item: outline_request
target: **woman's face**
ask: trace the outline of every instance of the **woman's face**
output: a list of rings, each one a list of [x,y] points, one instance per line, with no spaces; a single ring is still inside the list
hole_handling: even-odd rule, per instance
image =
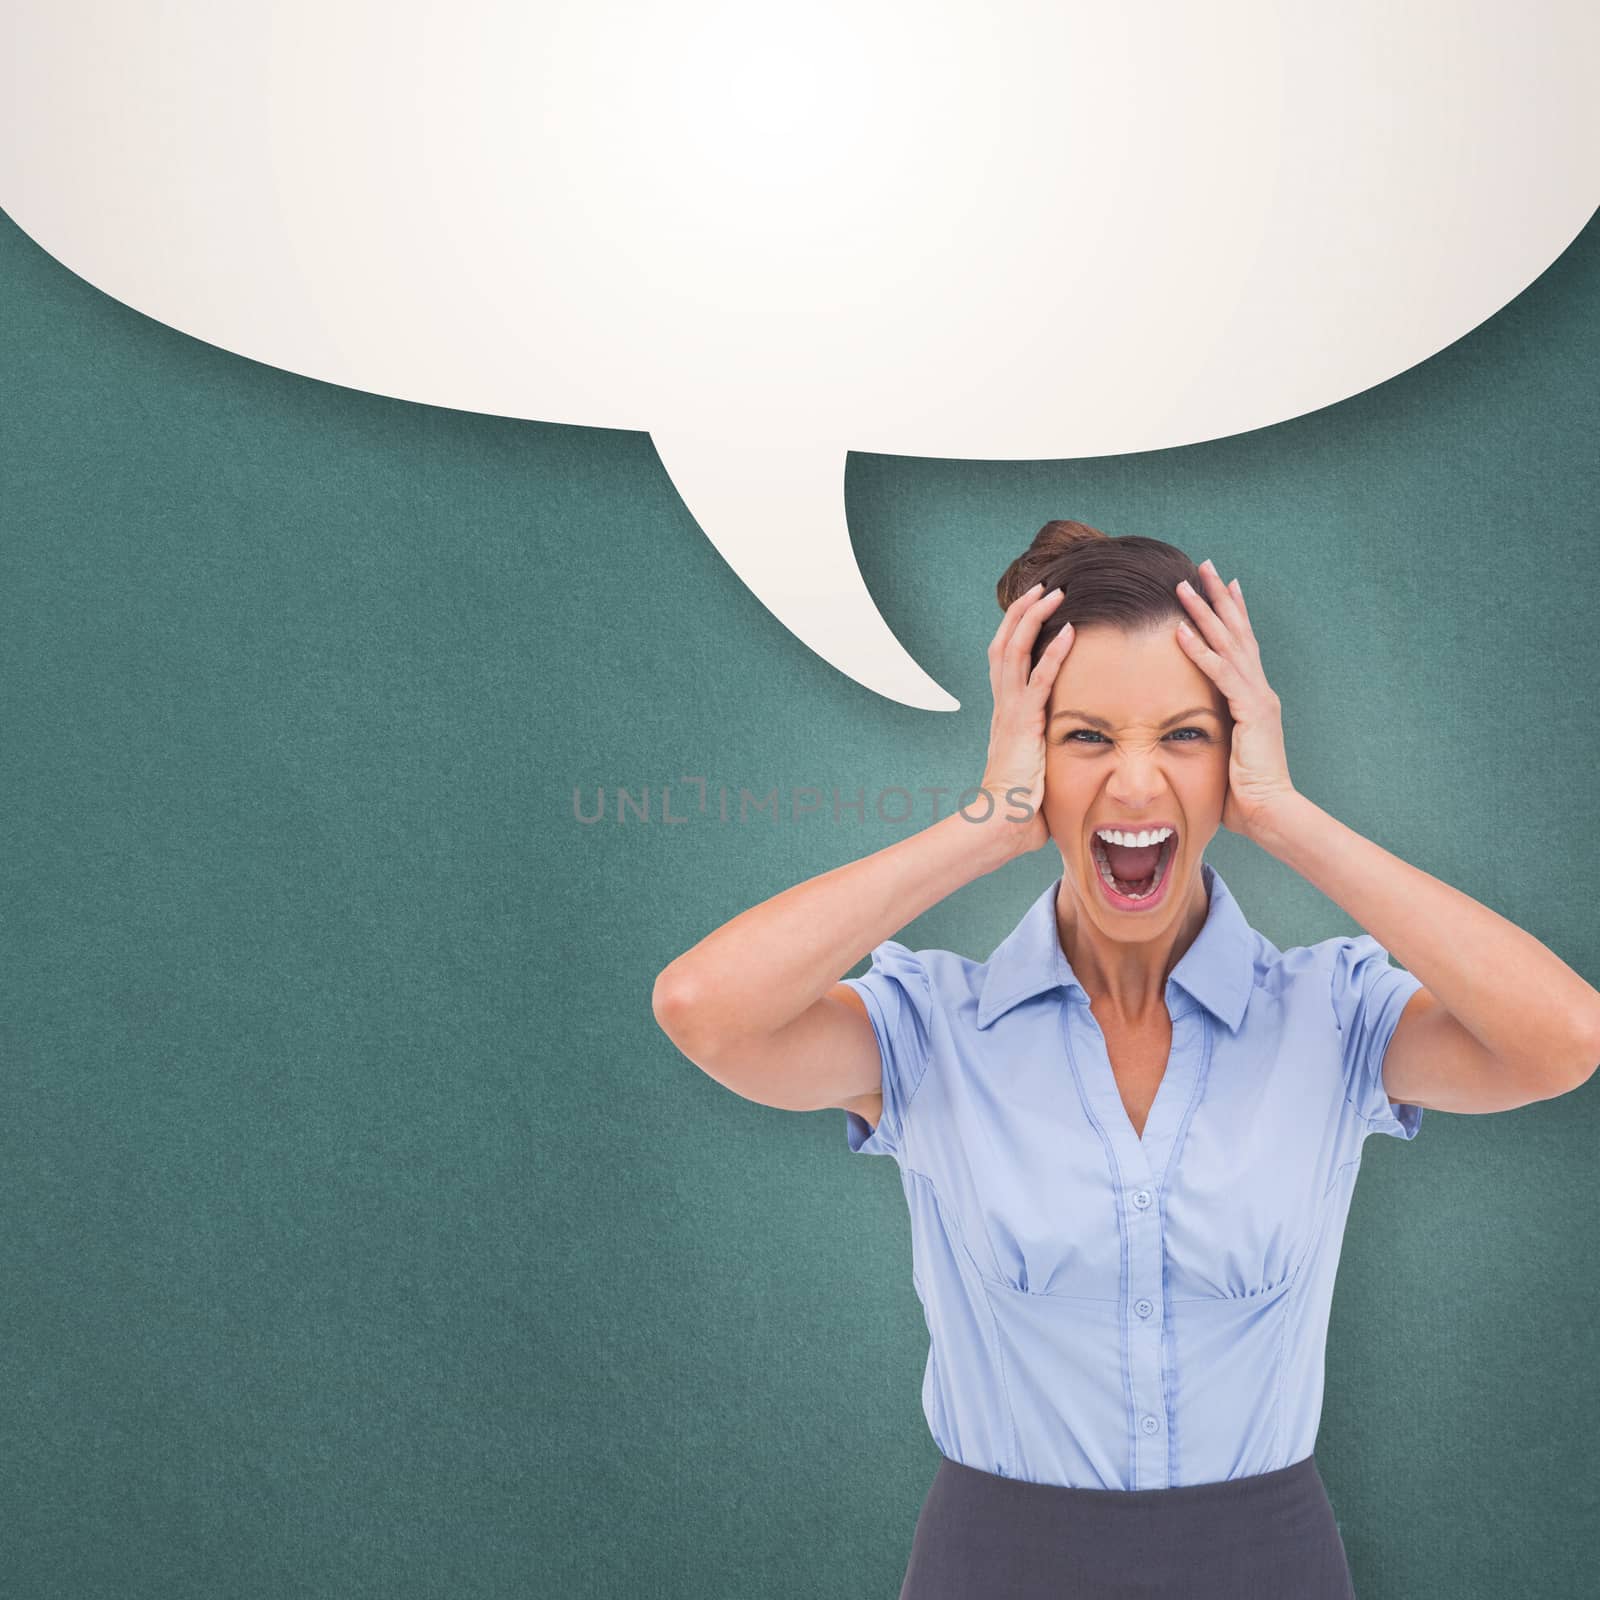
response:
[[[1231,721],[1224,696],[1185,654],[1174,636],[1175,619],[1155,629],[1131,633],[1102,623],[1078,631],[1054,684],[1046,719],[1045,820],[1082,909],[1108,938],[1130,941],[1158,938],[1189,914],[1198,885],[1202,852],[1220,825],[1227,789]],[[1168,826],[1176,831],[1152,861],[1160,877],[1145,903],[1135,903],[1106,888],[1094,851],[1096,830],[1120,825],[1125,834]],[[1138,865],[1150,857],[1133,857],[1123,861]]]

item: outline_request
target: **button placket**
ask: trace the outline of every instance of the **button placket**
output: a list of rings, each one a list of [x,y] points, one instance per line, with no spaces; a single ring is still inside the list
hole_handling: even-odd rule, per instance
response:
[[[1119,1212],[1124,1235],[1127,1266],[1124,1306],[1124,1358],[1130,1392],[1131,1488],[1169,1487],[1172,1467],[1167,1435],[1162,1296],[1165,1251],[1161,1195],[1165,1174],[1194,1084],[1198,1041],[1191,1037],[1192,1009],[1170,988],[1167,1002],[1173,1022],[1173,1040],[1168,1062],[1141,1138],[1133,1128],[1122,1101],[1102,1029],[1088,1004],[1069,1006],[1066,1026],[1074,1055],[1081,1054],[1080,1085],[1098,1121],[1123,1196]]]
[[[1163,1234],[1157,1191],[1148,1181],[1133,1188],[1125,1211],[1128,1240],[1128,1275],[1127,1358],[1131,1380],[1131,1398],[1135,1416],[1133,1488],[1167,1487],[1171,1479],[1165,1436],[1165,1389],[1162,1359],[1162,1327],[1154,1313],[1163,1273]]]

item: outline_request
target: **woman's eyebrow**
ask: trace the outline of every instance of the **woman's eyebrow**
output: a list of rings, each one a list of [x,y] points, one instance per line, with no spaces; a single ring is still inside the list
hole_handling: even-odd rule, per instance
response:
[[[1053,714],[1050,718],[1051,722],[1063,717],[1072,717],[1083,721],[1103,730],[1110,731],[1113,725],[1108,721],[1085,711],[1070,709],[1063,709]],[[1176,723],[1196,716],[1207,715],[1217,719],[1217,713],[1212,706],[1197,706],[1174,714],[1158,725],[1163,728],[1169,727]]]

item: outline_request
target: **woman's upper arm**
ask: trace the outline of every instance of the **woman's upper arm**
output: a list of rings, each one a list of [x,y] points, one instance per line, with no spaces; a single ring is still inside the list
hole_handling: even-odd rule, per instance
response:
[[[681,1047],[708,1075],[747,1099],[777,1108],[806,1111],[837,1107],[847,1111],[851,1148],[886,1154],[898,1154],[903,1115],[921,1082],[932,1052],[935,1010],[932,985],[921,955],[890,939],[873,949],[870,969],[860,977],[838,982],[784,1027],[760,1039]]]
[[[692,1038],[680,1038],[679,1046],[701,1069],[725,1087],[751,1101],[781,1109],[811,1111],[854,1101],[879,1089],[881,1072],[879,1047],[864,1004],[848,986],[840,982],[785,1026],[763,1039],[696,1044]]]
[[[880,1054],[865,1001],[855,989],[842,981],[829,991],[829,998],[847,1007],[858,1016],[870,1048],[857,1076],[846,1088],[846,1092],[828,1103],[862,1118],[870,1129],[875,1129],[881,1117],[883,1104],[882,1073]]]

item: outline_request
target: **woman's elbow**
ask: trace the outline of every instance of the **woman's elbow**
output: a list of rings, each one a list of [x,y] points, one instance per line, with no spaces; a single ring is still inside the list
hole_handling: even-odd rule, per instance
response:
[[[689,986],[672,963],[659,972],[655,979],[652,992],[652,1010],[657,1023],[670,1033],[673,1022],[681,1017],[688,1004]]]
[[[696,981],[670,964],[656,978],[652,993],[652,1011],[657,1024],[679,1049],[692,1059],[697,1059],[697,1051],[704,1051],[707,1019],[704,994]]]

